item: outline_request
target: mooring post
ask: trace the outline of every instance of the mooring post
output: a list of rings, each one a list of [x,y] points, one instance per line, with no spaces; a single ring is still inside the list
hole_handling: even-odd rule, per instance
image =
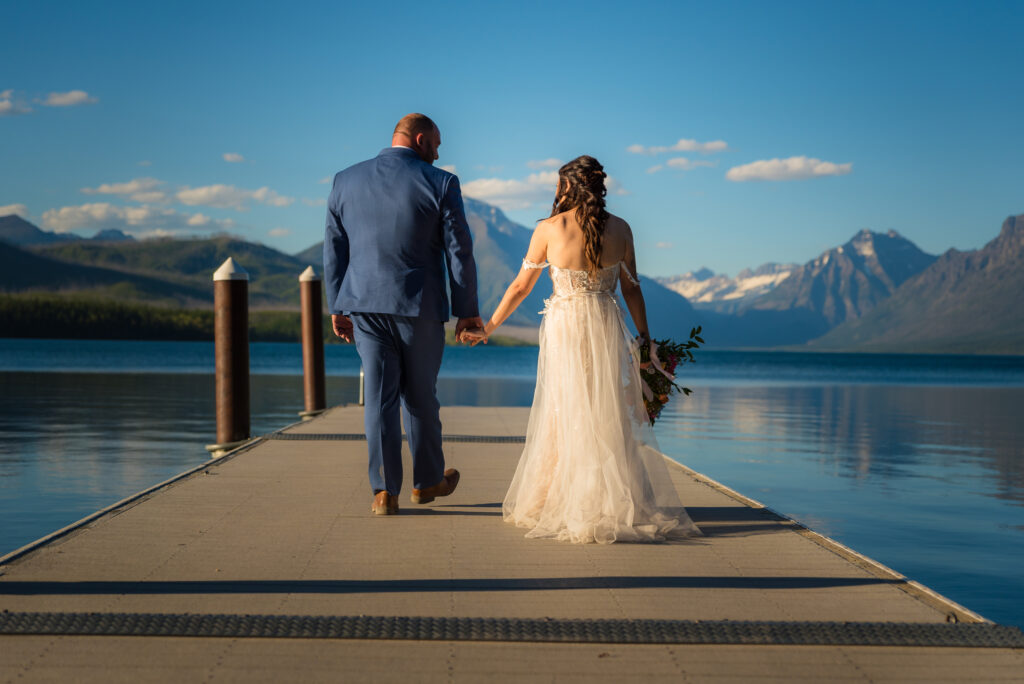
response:
[[[248,318],[248,274],[230,257],[213,273],[215,304],[214,326],[215,348],[217,443],[206,447],[215,459],[250,440],[250,396]]]
[[[300,285],[301,319],[304,380],[305,410],[299,414],[305,421],[323,412],[326,407],[322,299],[322,279],[310,265],[306,269],[299,277]]]

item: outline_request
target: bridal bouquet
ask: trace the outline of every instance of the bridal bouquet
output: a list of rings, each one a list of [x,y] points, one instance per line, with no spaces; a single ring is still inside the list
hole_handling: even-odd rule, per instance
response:
[[[680,363],[695,362],[692,351],[705,342],[700,335],[702,328],[699,326],[690,330],[689,340],[678,344],[671,339],[653,340],[640,348],[640,369],[645,405],[650,423],[654,424],[672,394],[681,392],[688,396],[693,391],[676,383],[675,370]]]

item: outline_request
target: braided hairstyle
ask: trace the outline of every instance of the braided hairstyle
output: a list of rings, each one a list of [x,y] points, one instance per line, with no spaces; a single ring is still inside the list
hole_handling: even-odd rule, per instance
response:
[[[585,240],[585,254],[588,264],[588,271],[594,273],[600,269],[603,235],[609,215],[605,208],[605,198],[606,192],[605,181],[606,175],[601,164],[591,156],[583,155],[563,165],[559,170],[559,184],[551,215],[575,209],[575,216],[583,231]]]

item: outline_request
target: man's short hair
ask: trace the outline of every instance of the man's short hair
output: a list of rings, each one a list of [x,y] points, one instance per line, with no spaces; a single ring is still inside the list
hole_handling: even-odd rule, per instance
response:
[[[426,115],[419,113],[410,113],[403,117],[396,125],[393,135],[404,134],[413,139],[419,134],[429,134],[436,128],[436,124]]]

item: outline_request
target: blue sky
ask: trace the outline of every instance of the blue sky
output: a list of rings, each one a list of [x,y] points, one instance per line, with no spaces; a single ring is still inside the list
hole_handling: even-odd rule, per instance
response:
[[[615,181],[608,208],[632,223],[642,272],[668,276],[704,266],[729,274],[770,261],[804,262],[862,229],[897,230],[929,252],[977,248],[995,236],[1004,217],[1024,212],[1024,52],[1020,51],[1024,2],[802,2],[564,2],[469,3],[4,3],[0,21],[7,28],[0,50],[0,213],[19,212],[43,228],[90,234],[111,226],[140,235],[232,233],[293,253],[322,239],[326,178],[386,147],[395,120],[411,110],[429,113],[443,130],[439,164],[454,166],[467,194],[497,204],[526,226],[548,214],[553,188],[551,164],[588,153],[599,158]]]

